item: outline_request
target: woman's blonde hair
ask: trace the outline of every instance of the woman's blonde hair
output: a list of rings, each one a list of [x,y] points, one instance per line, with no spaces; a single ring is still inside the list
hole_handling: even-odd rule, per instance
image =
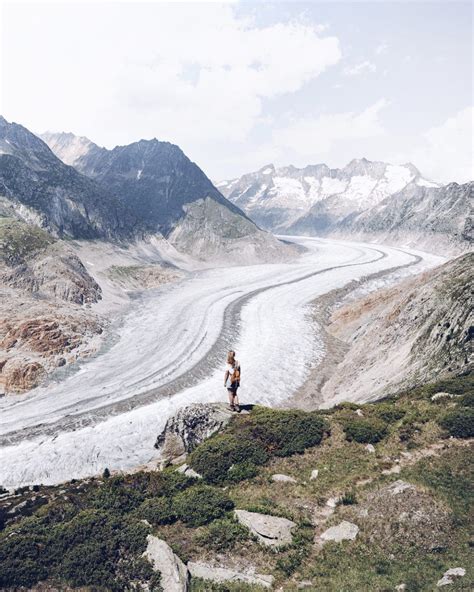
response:
[[[230,350],[227,355],[227,363],[233,365],[235,362],[235,352],[236,351]]]

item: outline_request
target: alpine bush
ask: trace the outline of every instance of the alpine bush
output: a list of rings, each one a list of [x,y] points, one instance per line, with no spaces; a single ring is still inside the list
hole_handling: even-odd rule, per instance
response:
[[[146,520],[154,526],[174,523],[176,519],[176,515],[173,509],[172,500],[166,497],[159,497],[155,498],[146,499],[137,510],[137,515],[141,518]]]
[[[382,440],[387,434],[387,424],[380,419],[372,418],[358,418],[346,422],[343,427],[347,441],[354,441],[360,443],[369,443],[374,444]]]
[[[268,455],[259,443],[251,440],[237,437],[231,434],[219,434],[202,443],[190,456],[190,466],[198,472],[203,477],[206,482],[216,484],[221,483],[234,476],[234,481],[238,470],[236,468],[233,473],[228,471],[234,466],[239,466],[242,470],[242,477],[245,471],[243,463],[246,463],[248,473],[250,465],[260,465],[265,463],[268,459]]]
[[[180,493],[173,498],[173,507],[177,517],[184,522],[192,526],[201,526],[223,516],[227,512],[233,509],[234,505],[228,496],[223,492],[215,488],[205,485],[196,485]]]
[[[257,407],[251,415],[248,427],[249,434],[261,442],[266,448],[269,454],[283,457],[298,453],[303,453],[305,449],[319,444],[328,428],[326,421],[316,412],[307,412],[296,410],[275,410]]]
[[[245,541],[249,539],[249,530],[235,520],[226,517],[221,519],[217,519],[208,526],[204,532],[200,533],[196,536],[196,542],[202,546],[221,552],[228,550],[233,548],[237,542]]]
[[[474,436],[474,409],[469,407],[460,407],[445,414],[439,421],[439,425],[444,429],[452,436],[458,438],[469,438]]]

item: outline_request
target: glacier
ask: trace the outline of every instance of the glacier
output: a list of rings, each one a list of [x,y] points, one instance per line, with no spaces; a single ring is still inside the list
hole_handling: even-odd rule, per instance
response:
[[[242,365],[241,402],[277,406],[283,404],[306,379],[312,366],[325,354],[319,329],[311,320],[311,302],[316,298],[353,281],[386,270],[385,280],[378,279],[376,285],[392,283],[409,274],[417,273],[444,262],[441,257],[406,249],[367,244],[302,237],[282,237],[304,246],[307,250],[294,262],[210,269],[191,272],[187,278],[141,296],[118,327],[108,349],[80,366],[76,372],[57,383],[52,382],[29,393],[0,399],[0,483],[7,488],[30,484],[52,484],[98,474],[107,467],[112,471],[126,471],[153,464],[155,458],[154,441],[168,418],[180,407],[193,402],[226,401],[222,370],[226,349],[234,348]]]

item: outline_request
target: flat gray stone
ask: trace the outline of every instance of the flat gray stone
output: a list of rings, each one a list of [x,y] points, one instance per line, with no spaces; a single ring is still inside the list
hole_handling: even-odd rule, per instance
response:
[[[249,529],[258,539],[260,543],[269,546],[277,547],[293,543],[291,531],[297,524],[285,518],[273,516],[242,510],[235,510],[234,512],[238,521]]]
[[[147,548],[143,555],[152,565],[154,570],[160,572],[161,576],[161,585],[164,592],[187,592],[189,588],[189,575],[188,570],[184,564],[174,553],[166,542],[152,535],[147,535]]]
[[[375,453],[375,447],[371,444],[370,443],[365,446],[365,447],[367,451],[371,453]]]
[[[290,476],[282,474],[274,474],[271,479],[275,482],[292,483],[297,483],[297,480]]]
[[[274,581],[273,575],[266,575],[255,573],[255,568],[251,567],[247,568],[245,572],[221,567],[217,567],[201,562],[188,562],[187,566],[191,576],[202,579],[219,583],[232,582],[238,581],[253,585],[258,585],[267,588],[271,588]]]
[[[320,538],[324,542],[332,541],[336,542],[340,542],[344,540],[354,540],[359,532],[359,527],[356,525],[347,521],[342,521],[339,525],[331,527],[321,534]]]
[[[316,480],[318,476],[319,472],[319,470],[317,469],[313,469],[311,473],[310,480]]]
[[[200,479],[202,479],[202,475],[199,474],[186,464],[184,464],[177,468],[177,472],[181,473],[189,477]]]
[[[460,567],[452,568],[446,571],[441,579],[437,583],[437,587],[441,587],[452,584],[456,579],[465,576],[466,570]]]

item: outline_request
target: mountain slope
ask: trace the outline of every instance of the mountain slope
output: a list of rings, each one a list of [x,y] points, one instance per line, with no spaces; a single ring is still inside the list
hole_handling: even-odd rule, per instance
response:
[[[304,232],[308,230],[319,232],[324,231],[329,227],[350,214],[363,211],[379,203],[384,199],[412,183],[422,186],[434,184],[422,178],[418,170],[412,165],[396,166],[380,162],[371,162],[365,159],[355,159],[342,169],[331,169],[325,164],[311,165],[301,169],[292,166],[275,169],[274,165],[269,165],[254,173],[247,174],[238,179],[219,183],[218,187],[228,199],[240,207],[262,227],[278,231]]]
[[[44,142],[22,126],[15,123],[9,123],[0,116],[0,208],[10,215],[14,213],[21,218],[47,228],[56,236],[76,238],[110,238],[124,235],[125,229],[131,222],[130,214],[123,205],[120,200],[97,183],[81,174],[57,158]]]
[[[213,256],[226,255],[240,249],[252,254],[250,259],[271,260],[275,255],[285,257],[291,254],[291,250],[273,237],[259,229],[240,209],[224,198],[199,167],[188,158],[178,146],[156,140],[144,140],[109,150],[97,146],[84,138],[76,138],[71,134],[48,134],[45,138],[58,155],[68,158],[78,170],[115,195],[136,216],[141,233],[160,233],[177,247],[204,259]]]
[[[343,398],[347,400],[373,400],[402,389],[417,386],[427,381],[455,376],[466,372],[473,367],[472,346],[474,318],[473,314],[474,306],[473,294],[474,286],[474,254],[468,253],[420,276],[408,280],[390,289],[379,291],[365,298],[343,307],[334,313],[328,332],[348,345],[349,350],[321,391],[325,401],[332,404]]]
[[[380,241],[415,245],[438,251],[453,252],[465,250],[474,244],[474,234],[472,206],[474,202],[474,182],[459,185],[452,183],[444,187],[424,187],[411,183],[402,191],[384,200],[374,207],[359,214],[346,218],[336,225],[335,232],[340,232],[342,236],[349,232],[351,236],[358,235],[363,239],[376,239]]]

